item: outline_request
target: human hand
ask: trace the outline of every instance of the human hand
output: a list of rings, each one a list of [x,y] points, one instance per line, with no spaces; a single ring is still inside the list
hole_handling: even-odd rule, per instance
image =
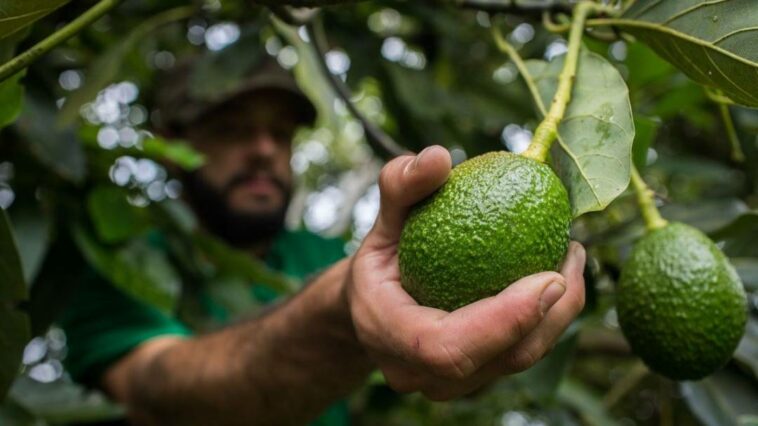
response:
[[[526,370],[547,354],[584,305],[584,282],[582,273],[585,261],[585,251],[579,243],[572,242],[560,273],[545,272],[526,277],[512,284],[497,295],[476,302],[451,312],[418,305],[401,287],[397,253],[397,246],[405,219],[411,207],[432,193],[445,182],[451,168],[450,156],[444,148],[435,146],[426,149],[416,156],[408,155],[393,159],[382,170],[379,181],[381,200],[380,211],[374,226],[353,258],[346,291],[351,313],[357,336],[392,388],[400,392],[420,391],[431,400],[446,400],[469,393],[498,377]]]

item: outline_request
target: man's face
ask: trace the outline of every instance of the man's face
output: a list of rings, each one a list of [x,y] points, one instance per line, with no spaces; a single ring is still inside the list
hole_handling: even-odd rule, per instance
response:
[[[260,91],[250,95],[243,95],[203,116],[187,128],[186,137],[195,147],[206,156],[206,165],[186,178],[187,195],[200,217],[210,229],[234,244],[243,245],[274,235],[281,228],[292,188],[292,174],[290,166],[291,140],[298,124],[296,115],[286,99],[288,95],[275,91]]]

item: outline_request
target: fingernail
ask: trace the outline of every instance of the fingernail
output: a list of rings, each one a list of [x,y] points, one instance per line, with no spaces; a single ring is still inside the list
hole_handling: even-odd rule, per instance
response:
[[[409,172],[417,168],[420,163],[421,159],[424,155],[424,154],[428,152],[435,147],[431,146],[427,147],[421,151],[409,165],[407,168],[408,173]]]
[[[540,301],[540,305],[542,313],[544,314],[562,297],[565,292],[566,288],[562,283],[556,282],[552,282],[543,290]]]

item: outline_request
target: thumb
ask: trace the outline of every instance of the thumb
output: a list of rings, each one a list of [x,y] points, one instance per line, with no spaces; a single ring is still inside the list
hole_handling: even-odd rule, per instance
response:
[[[366,239],[380,245],[393,244],[398,241],[406,217],[410,207],[430,195],[446,181],[451,169],[451,159],[447,150],[441,146],[435,145],[426,148],[417,155],[408,155],[395,158],[384,166],[379,177],[380,201],[380,210],[374,227]]]
[[[472,367],[477,368],[522,340],[535,328],[539,325],[545,314],[564,294],[566,287],[565,278],[556,272],[542,272],[518,280],[496,295],[473,303],[452,312],[444,319],[444,328],[448,336],[454,341],[449,342],[476,363]]]

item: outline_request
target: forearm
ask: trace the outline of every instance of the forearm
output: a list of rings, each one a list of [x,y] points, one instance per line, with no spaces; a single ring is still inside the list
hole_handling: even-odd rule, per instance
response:
[[[303,424],[317,415],[332,402],[344,396],[361,383],[371,367],[366,355],[356,341],[342,286],[349,266],[346,260],[321,275],[300,294],[262,318],[241,323],[214,334],[174,344],[134,365],[131,371],[126,399],[135,419],[146,423],[167,424]]]

